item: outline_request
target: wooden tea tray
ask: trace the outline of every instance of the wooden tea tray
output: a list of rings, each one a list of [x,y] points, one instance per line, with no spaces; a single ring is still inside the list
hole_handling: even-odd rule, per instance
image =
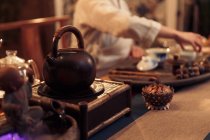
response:
[[[131,85],[138,86],[142,86],[153,83],[151,80],[150,82],[150,78],[157,77],[160,79],[161,83],[166,84],[172,86],[176,88],[181,87],[188,86],[200,83],[205,81],[209,79],[210,79],[210,73],[202,74],[202,75],[189,78],[180,80],[174,79],[176,78],[171,75],[162,73],[161,76],[155,76],[152,72],[151,75],[147,73],[140,76],[136,75],[136,73],[132,75],[129,75],[124,74],[118,75],[114,74],[116,75],[111,74],[109,75],[110,79],[117,81],[124,82]],[[129,71],[128,71],[129,73],[131,72]],[[149,76],[144,76],[147,75]],[[126,72],[125,70],[124,72]]]
[[[209,79],[210,79],[210,73],[206,73],[202,74],[199,76],[192,77],[185,79],[180,79],[182,80],[176,79],[176,78],[172,73],[171,66],[168,64],[163,64],[163,66],[151,71],[143,72],[137,70],[136,67],[136,66],[138,62],[136,59],[130,60],[132,59],[128,60],[119,66],[113,69],[109,72],[109,78],[112,80],[122,82],[129,84],[133,86],[142,86],[153,83],[153,81],[151,81],[151,78],[156,78],[160,80],[162,82],[161,83],[169,85],[174,87],[175,88],[183,87],[192,85],[200,83]]]

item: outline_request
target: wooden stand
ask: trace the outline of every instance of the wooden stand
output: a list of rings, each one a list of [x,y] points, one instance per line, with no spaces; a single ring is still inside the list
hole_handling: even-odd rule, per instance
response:
[[[105,89],[104,93],[97,97],[93,99],[93,98],[84,99],[76,100],[59,100],[59,101],[65,108],[67,114],[73,116],[77,121],[79,125],[80,129],[80,137],[82,140],[86,140],[86,139],[100,130],[105,127],[109,125],[121,117],[125,115],[129,115],[131,111],[131,87],[126,84],[119,82],[101,80],[97,80],[94,82],[99,82],[103,84]],[[31,104],[36,105],[40,105],[44,108],[46,109],[50,109],[51,108],[50,104],[53,99],[47,97],[41,96],[38,95],[36,91],[38,87],[34,87],[34,95],[31,100]]]

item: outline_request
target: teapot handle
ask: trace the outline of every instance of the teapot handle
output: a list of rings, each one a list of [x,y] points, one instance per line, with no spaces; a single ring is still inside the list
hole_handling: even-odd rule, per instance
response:
[[[52,53],[52,57],[57,57],[58,43],[59,39],[61,38],[63,34],[67,32],[71,32],[76,36],[78,44],[78,48],[83,49],[84,49],[84,44],[82,36],[79,30],[76,28],[70,25],[66,25],[68,26],[64,26],[62,27],[57,31],[56,32],[54,35],[53,40],[53,46]]]
[[[39,71],[37,65],[34,60],[31,59],[27,61],[27,62],[32,69],[34,73],[34,77],[36,80],[40,80],[40,76]]]

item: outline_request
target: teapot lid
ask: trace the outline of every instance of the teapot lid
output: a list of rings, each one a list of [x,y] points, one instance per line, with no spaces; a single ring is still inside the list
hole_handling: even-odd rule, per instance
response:
[[[25,60],[17,56],[17,50],[6,50],[6,57],[5,57],[1,59],[0,60],[1,67],[2,67],[10,65],[17,66],[18,67],[19,66],[23,66],[25,64]]]

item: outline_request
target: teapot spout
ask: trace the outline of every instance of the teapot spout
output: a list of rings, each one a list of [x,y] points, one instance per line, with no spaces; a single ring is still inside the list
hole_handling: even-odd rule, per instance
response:
[[[3,39],[0,39],[0,49],[3,43]]]

